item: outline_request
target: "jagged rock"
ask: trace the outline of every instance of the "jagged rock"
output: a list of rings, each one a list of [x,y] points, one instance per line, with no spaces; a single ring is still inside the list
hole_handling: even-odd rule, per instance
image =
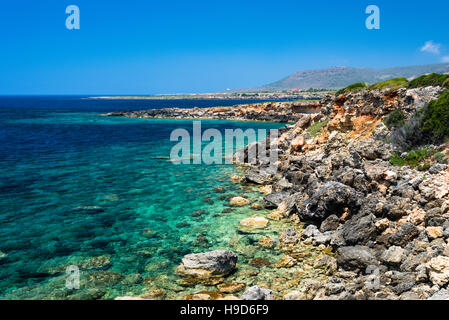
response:
[[[283,245],[294,245],[298,242],[299,238],[299,236],[297,230],[294,228],[288,228],[280,235],[279,240],[282,246]]]
[[[429,269],[429,276],[432,283],[437,285],[442,286],[449,282],[449,257],[445,256],[440,256],[433,258],[429,261],[428,265]]]
[[[431,296],[428,300],[449,300],[449,289],[442,289],[440,290]]]
[[[256,285],[249,288],[242,294],[241,299],[242,300],[274,300],[274,295],[272,290],[262,288]]]
[[[291,291],[284,295],[284,300],[304,300],[306,299],[305,295],[301,292],[296,290],[292,291]]]
[[[433,240],[434,239],[440,238],[443,237],[443,227],[439,226],[437,227],[428,227],[426,228],[426,232],[429,238]]]
[[[445,164],[441,164],[437,163],[430,167],[428,171],[431,174],[437,174],[441,172],[442,171],[446,170],[447,167],[449,167]]]
[[[364,246],[354,246],[350,247],[349,246],[345,247],[340,247],[337,251],[338,256],[337,257],[337,261],[338,265],[348,270],[353,269],[365,269],[371,265],[378,265],[378,262],[373,251],[369,248]]]
[[[304,238],[305,239],[317,236],[320,234],[321,234],[317,227],[314,225],[308,225],[304,230],[301,235],[303,239]]]
[[[391,244],[396,245],[403,247],[405,246],[412,240],[418,236],[419,232],[417,228],[414,224],[408,222],[403,224],[402,224],[397,231],[390,236],[389,241]]]
[[[355,216],[346,222],[338,232],[341,232],[341,236],[342,236],[346,245],[364,244],[368,241],[374,239],[377,233],[373,215],[369,215],[363,217]]]
[[[321,233],[322,232],[333,231],[337,229],[339,225],[339,218],[335,215],[330,215],[322,222],[319,229]]]
[[[266,195],[263,199],[263,204],[265,208],[270,209],[276,209],[280,204],[285,199],[290,196],[290,193],[286,192],[275,192],[277,193],[273,193]]]
[[[424,219],[426,226],[433,226],[435,227],[443,225],[446,220],[442,213],[440,208],[434,208],[427,211]]]
[[[333,214],[342,214],[345,209],[347,209],[351,212],[357,212],[360,208],[362,204],[363,196],[350,187],[338,182],[328,182],[322,187],[310,198],[305,201],[303,206],[298,206],[297,203],[298,210],[300,217],[306,220],[317,220],[322,221],[330,215]]]
[[[336,271],[337,269],[337,261],[335,258],[328,255],[324,255],[316,260],[315,260],[314,264],[314,268],[322,268],[327,270],[329,272],[327,273],[332,273]]]
[[[270,183],[272,179],[272,174],[266,171],[258,170],[254,168],[252,168],[246,172],[245,177],[246,181],[250,183],[253,183],[263,185]]]
[[[215,250],[207,252],[194,254],[189,254],[183,257],[181,265],[177,269],[177,273],[186,276],[201,278],[218,277],[224,276],[234,271],[238,257],[235,253],[225,250]]]
[[[303,136],[297,136],[291,143],[291,147],[293,151],[300,151],[304,145],[305,144],[305,140]]]
[[[295,259],[288,255],[284,255],[281,259],[275,266],[278,268],[289,268],[295,266],[297,262],[296,259]]]
[[[394,196],[389,199],[389,201],[384,205],[383,210],[384,214],[390,219],[394,220],[398,219],[407,214],[407,211],[410,206],[410,200],[408,199],[395,196]]]
[[[376,140],[372,139],[368,139],[358,142],[353,148],[363,157],[369,160],[374,160],[379,159],[388,160],[393,154],[393,149],[390,144],[386,144],[381,141]]]
[[[391,265],[398,265],[403,261],[406,256],[407,251],[400,247],[394,246],[393,246],[383,252],[381,259],[384,263]]]

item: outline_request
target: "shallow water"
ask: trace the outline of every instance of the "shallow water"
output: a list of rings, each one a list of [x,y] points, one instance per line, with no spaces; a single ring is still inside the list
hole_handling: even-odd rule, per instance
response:
[[[169,103],[188,107],[198,105],[198,101],[104,101],[57,97],[40,98],[0,98],[0,251],[5,254],[0,260],[0,298],[41,299],[92,299],[96,298],[109,299],[124,295],[138,295],[152,288],[163,288],[167,299],[184,297],[187,293],[209,289],[202,285],[182,287],[179,277],[173,273],[184,254],[221,248],[233,250],[239,254],[239,271],[229,278],[249,284],[275,281],[302,271],[295,269],[282,270],[272,266],[254,267],[248,262],[259,256],[275,264],[281,255],[280,251],[258,247],[257,242],[263,235],[277,236],[284,227],[281,223],[271,221],[268,228],[253,234],[244,234],[237,230],[238,220],[255,214],[265,216],[267,211],[254,211],[247,206],[228,213],[222,213],[230,196],[244,195],[260,203],[261,194],[255,190],[246,189],[230,181],[229,175],[238,174],[240,169],[231,165],[174,165],[168,159],[173,142],[169,141],[170,132],[176,128],[192,129],[192,121],[114,118],[100,117],[99,112],[164,106]],[[242,128],[279,128],[280,124],[266,123],[218,121],[202,121],[203,130],[214,127],[220,130]],[[81,270],[81,290],[69,290],[65,288],[65,267],[76,264]],[[229,105],[242,102],[221,100],[208,102],[202,106]],[[248,277],[244,270],[257,271],[257,275]],[[224,188],[225,192],[213,192],[216,187]]]

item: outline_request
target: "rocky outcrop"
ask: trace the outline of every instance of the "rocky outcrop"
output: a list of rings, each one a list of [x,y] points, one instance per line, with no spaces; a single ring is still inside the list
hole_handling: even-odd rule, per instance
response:
[[[295,122],[301,119],[304,114],[313,113],[318,113],[321,108],[320,102],[273,102],[238,105],[230,107],[194,108],[190,109],[180,108],[172,108],[154,109],[138,111],[121,111],[104,114],[104,116],[120,116],[134,118],[156,118],[179,119],[215,119],[240,121],[245,120],[279,122],[287,123],[288,122]]]
[[[326,282],[313,282],[287,294],[284,299],[428,299],[447,298],[449,279],[449,168],[430,156],[425,160],[430,164],[424,168],[391,165],[390,159],[398,150],[389,142],[390,130],[382,122],[390,112],[399,109],[408,117],[431,100],[437,99],[443,90],[439,87],[413,89],[361,91],[337,96],[327,96],[321,102],[321,114],[303,116],[295,125],[287,126],[281,130],[277,144],[279,162],[276,172],[264,175],[265,164],[253,165],[247,172],[246,182],[271,186],[264,198],[265,207],[276,210],[268,216],[287,219],[293,224],[305,223],[305,227],[299,236],[293,227],[281,234],[280,243],[284,246],[295,247],[301,243],[311,243],[321,247],[328,246],[337,259],[329,263],[332,277]],[[431,147],[443,154],[449,155],[448,144]],[[315,130],[319,124],[324,128],[319,131]]]

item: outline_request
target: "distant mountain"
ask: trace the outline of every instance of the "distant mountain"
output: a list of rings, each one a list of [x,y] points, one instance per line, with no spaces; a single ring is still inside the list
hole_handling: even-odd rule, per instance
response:
[[[424,74],[435,72],[436,73],[449,73],[449,64],[438,64],[418,66],[399,67],[384,69],[360,68],[354,68],[342,66],[323,69],[309,70],[300,70],[278,81],[277,81],[255,89],[258,91],[263,90],[270,90],[275,91],[289,89],[307,89],[311,88],[318,89],[322,89],[326,88],[331,89],[342,88],[354,83],[359,82],[375,83],[386,80],[398,77],[414,78]]]

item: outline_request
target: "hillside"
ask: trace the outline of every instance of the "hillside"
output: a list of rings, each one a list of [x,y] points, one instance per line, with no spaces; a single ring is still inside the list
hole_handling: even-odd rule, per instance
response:
[[[430,73],[445,73],[449,72],[449,64],[435,64],[433,65],[413,66],[382,69],[363,68],[339,67],[333,67],[324,69],[306,70],[300,70],[280,80],[255,89],[258,90],[282,90],[298,88],[299,89],[306,89],[313,88],[320,89],[325,88],[332,89],[341,88],[357,82],[361,82],[374,83],[398,77],[414,78],[423,74]]]

